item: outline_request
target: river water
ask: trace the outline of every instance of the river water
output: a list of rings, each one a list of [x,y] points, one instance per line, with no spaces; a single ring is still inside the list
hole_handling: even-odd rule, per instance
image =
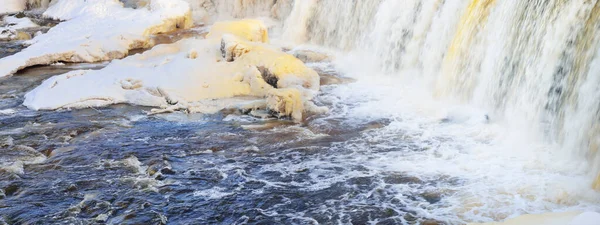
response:
[[[99,69],[107,64],[60,64],[30,68],[0,80],[0,224],[88,224],[92,223],[127,224],[459,224],[495,221],[523,214],[573,210],[600,211],[600,194],[593,189],[599,159],[594,149],[596,106],[595,87],[598,76],[594,54],[580,53],[587,49],[597,50],[597,41],[593,41],[597,22],[595,1],[537,1],[532,4],[509,1],[414,0],[402,2],[387,0],[346,1],[323,0],[294,2],[287,21],[274,32],[274,38],[335,52],[336,61],[308,64],[322,75],[322,88],[314,103],[329,107],[330,113],[309,116],[301,123],[270,118],[262,119],[234,110],[211,115],[178,113],[148,115],[150,108],[127,105],[75,110],[33,111],[21,106],[24,94],[51,76],[77,69]],[[223,1],[215,7],[236,17],[264,16],[264,5],[274,1],[256,1],[257,7],[228,9],[229,1]],[[543,13],[544,17],[532,18],[534,13]]]

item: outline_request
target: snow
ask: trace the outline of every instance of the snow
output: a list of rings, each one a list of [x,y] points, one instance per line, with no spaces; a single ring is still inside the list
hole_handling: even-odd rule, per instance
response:
[[[109,16],[114,13],[121,13],[123,6],[119,1],[115,0],[97,0],[93,1],[77,0],[60,0],[51,7],[46,10],[43,15],[46,17],[58,20],[70,20],[79,17],[104,18]]]
[[[163,108],[154,112],[158,113],[184,109],[191,112],[213,113],[223,108],[235,106],[257,108],[266,108],[276,112],[281,116],[288,116],[300,121],[304,111],[323,111],[309,102],[319,89],[319,76],[315,71],[307,67],[298,59],[272,46],[261,42],[269,39],[265,26],[259,21],[228,22],[228,26],[214,26],[208,39],[187,39],[171,44],[159,45],[148,51],[120,60],[116,60],[101,70],[80,70],[53,77],[45,81],[38,87],[26,95],[24,105],[34,110],[51,110],[63,108],[74,108],[97,107],[120,103],[125,103]],[[254,35],[244,35],[236,36],[227,32],[227,27],[231,33],[256,34],[267,37],[258,39]],[[235,101],[233,97],[257,97],[247,101]],[[257,103],[256,98],[262,101]]]
[[[125,57],[131,49],[152,47],[154,45],[150,40],[150,35],[172,31],[179,28],[192,27],[191,12],[188,4],[181,0],[155,0],[146,8],[138,9],[124,8],[122,3],[117,0],[96,0],[92,1],[80,0],[59,0],[46,11],[44,15],[55,19],[68,20],[57,25],[45,34],[37,36],[27,43],[32,45],[17,54],[0,59],[0,77],[9,75],[29,66],[51,64],[57,62],[95,62],[121,58]]]
[[[5,16],[3,20],[6,25],[6,27],[14,29],[23,29],[35,27],[36,27],[40,26],[36,24],[30,19],[26,17],[20,18],[18,18],[14,16]]]
[[[13,16],[5,16],[3,20],[4,27],[0,27],[0,41],[23,40],[27,40],[31,38],[30,35],[24,32],[21,32],[18,30],[35,27],[39,26],[33,22],[29,18],[23,17],[25,18],[17,18]]]
[[[2,4],[0,4],[0,14],[10,13],[14,12],[17,12],[25,10],[26,6],[26,1],[24,0],[2,0]]]

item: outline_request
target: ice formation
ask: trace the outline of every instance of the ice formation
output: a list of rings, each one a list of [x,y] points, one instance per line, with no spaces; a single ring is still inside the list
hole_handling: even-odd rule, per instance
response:
[[[195,112],[203,112],[210,113],[228,106],[227,101],[222,104],[211,104],[212,99],[223,99],[242,96],[249,96],[264,100],[258,102],[246,102],[258,108],[266,108],[281,116],[289,116],[296,120],[301,120],[304,111],[320,111],[324,109],[316,107],[309,101],[319,89],[319,75],[293,56],[262,42],[268,41],[267,31],[262,22],[255,20],[243,20],[236,22],[228,22],[217,24],[211,29],[207,39],[187,39],[171,44],[159,45],[146,52],[114,61],[102,70],[80,70],[53,77],[26,95],[25,105],[35,110],[48,110],[66,108],[96,107],[119,103],[127,103],[148,106],[161,107],[165,111],[184,109]]]
[[[0,60],[0,77],[10,75],[21,69],[31,66],[51,64],[57,62],[94,62],[126,57],[130,49],[153,47],[150,35],[172,31],[179,28],[186,28],[192,25],[190,8],[188,4],[181,0],[154,0],[145,8],[136,9],[126,8],[117,0],[97,0],[93,1],[77,0],[62,0],[55,3],[45,12],[44,16],[67,21],[60,23],[45,34],[36,37],[27,43],[32,45],[16,54]]]

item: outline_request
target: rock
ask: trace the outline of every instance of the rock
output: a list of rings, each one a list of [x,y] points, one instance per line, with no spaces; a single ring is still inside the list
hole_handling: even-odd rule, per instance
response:
[[[442,197],[442,193],[440,193],[428,191],[421,194],[421,198],[422,197],[428,202],[431,204],[434,204],[440,201],[441,201]]]
[[[73,184],[69,185],[65,190],[65,191],[70,192],[76,191],[77,189],[77,185]]]
[[[305,63],[325,62],[329,62],[334,59],[333,58],[333,57],[327,54],[314,51],[310,50],[296,50],[291,52],[291,54],[295,56],[297,58]]]
[[[16,14],[15,17],[20,19],[21,18],[27,17],[26,16],[24,12],[20,12]]]
[[[1,144],[0,142],[0,147],[9,147],[14,145],[14,139],[10,136],[6,137],[2,142]]]
[[[268,93],[267,100],[267,108],[277,114],[276,116],[279,117],[290,116],[293,120],[298,121],[302,121],[302,114],[304,111],[304,106],[302,101],[301,94],[297,89],[273,89]]]
[[[420,184],[424,183],[420,178],[403,174],[395,173],[394,173],[384,177],[384,182],[388,184]]]
[[[99,215],[95,217],[95,221],[100,222],[106,222],[108,219],[108,215],[106,214],[99,214]]]
[[[0,30],[0,41],[5,41],[24,40],[30,40],[32,37],[32,35],[26,32],[11,29],[5,28],[7,29]]]
[[[17,194],[20,190],[20,187],[16,184],[11,184],[9,185],[3,189],[3,194],[5,194],[5,196],[13,196]]]

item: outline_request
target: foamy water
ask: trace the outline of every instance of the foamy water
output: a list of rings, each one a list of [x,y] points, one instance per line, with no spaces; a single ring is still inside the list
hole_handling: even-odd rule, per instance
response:
[[[358,138],[334,145],[334,149],[347,149],[353,153],[344,158],[354,163],[367,165],[375,173],[399,172],[427,180],[442,180],[439,184],[428,187],[398,185],[386,188],[397,191],[397,196],[402,199],[406,193],[417,193],[432,190],[444,196],[435,206],[405,199],[413,210],[443,221],[495,221],[527,213],[540,213],[552,211],[598,211],[600,207],[600,194],[591,189],[592,183],[587,173],[587,165],[581,163],[579,159],[559,154],[558,146],[548,145],[525,132],[511,129],[504,121],[498,120],[483,110],[468,106],[456,106],[435,101],[416,84],[411,84],[401,80],[384,76],[368,81],[359,78],[357,83],[332,90],[333,95],[323,98],[343,102],[351,102],[356,105],[349,109],[339,108],[340,117],[348,117],[348,122],[383,119],[388,119],[392,121],[388,126],[366,132]]]

